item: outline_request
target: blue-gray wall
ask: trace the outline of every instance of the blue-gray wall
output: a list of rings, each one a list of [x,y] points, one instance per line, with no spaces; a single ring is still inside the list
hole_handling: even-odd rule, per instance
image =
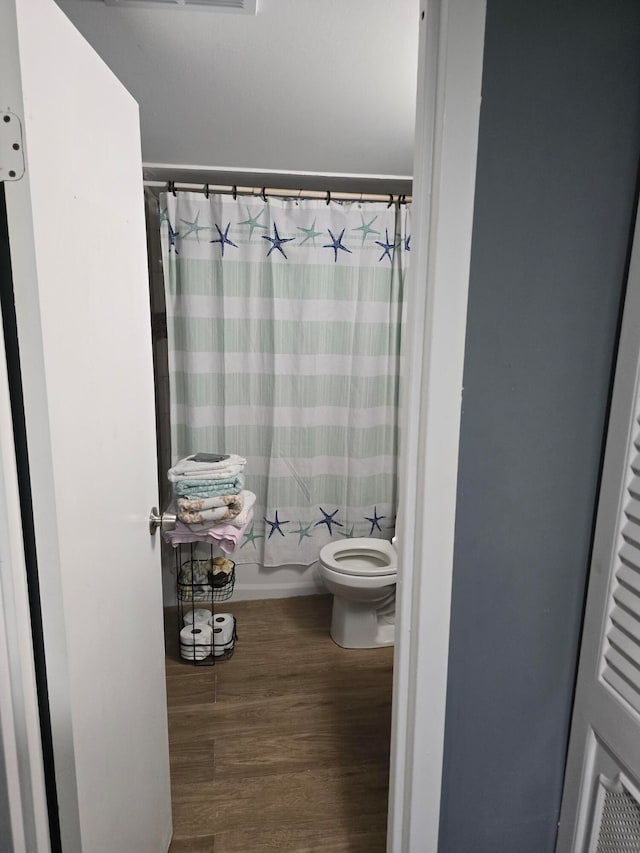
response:
[[[488,0],[461,436],[440,853],[550,853],[554,849],[608,393],[633,212],[640,142],[640,2],[633,0]]]

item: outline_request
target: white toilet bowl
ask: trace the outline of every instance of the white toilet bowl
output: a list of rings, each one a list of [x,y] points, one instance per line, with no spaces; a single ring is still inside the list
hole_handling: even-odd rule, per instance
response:
[[[393,645],[395,629],[395,587],[397,576],[397,554],[392,544],[383,539],[354,538],[327,544],[320,550],[319,573],[329,591],[334,594],[331,629],[331,638],[339,645],[346,648],[370,648]]]

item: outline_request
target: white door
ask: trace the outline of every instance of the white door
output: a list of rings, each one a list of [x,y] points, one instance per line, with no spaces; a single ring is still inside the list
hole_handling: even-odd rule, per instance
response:
[[[157,501],[154,401],[138,108],[132,98],[51,0],[0,0],[0,164],[5,184],[21,368],[56,779],[64,853],[154,853],[167,850],[171,833],[170,795],[159,543],[150,537],[147,522],[150,507]],[[25,155],[24,175],[16,157]]]
[[[634,243],[615,379],[591,569],[575,703],[557,849],[557,853],[623,853],[640,850],[640,228],[638,224]]]

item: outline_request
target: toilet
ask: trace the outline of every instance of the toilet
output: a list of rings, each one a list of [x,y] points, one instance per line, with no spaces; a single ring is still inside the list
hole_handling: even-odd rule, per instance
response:
[[[319,573],[325,585],[334,596],[330,634],[335,643],[344,648],[372,648],[393,645],[395,629],[395,587],[398,569],[397,554],[393,544],[385,540],[368,538],[353,538],[329,543],[320,549],[319,564]]]

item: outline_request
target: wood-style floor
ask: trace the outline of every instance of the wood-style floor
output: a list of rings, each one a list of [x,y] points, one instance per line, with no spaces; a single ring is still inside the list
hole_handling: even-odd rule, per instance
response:
[[[385,850],[393,649],[343,650],[329,638],[331,599],[328,595],[278,600],[226,603],[217,607],[237,616],[239,639],[232,659],[212,667],[195,667],[180,661],[173,646],[168,649],[167,670],[174,837],[170,853],[242,853],[322,851],[326,853],[381,853]]]

